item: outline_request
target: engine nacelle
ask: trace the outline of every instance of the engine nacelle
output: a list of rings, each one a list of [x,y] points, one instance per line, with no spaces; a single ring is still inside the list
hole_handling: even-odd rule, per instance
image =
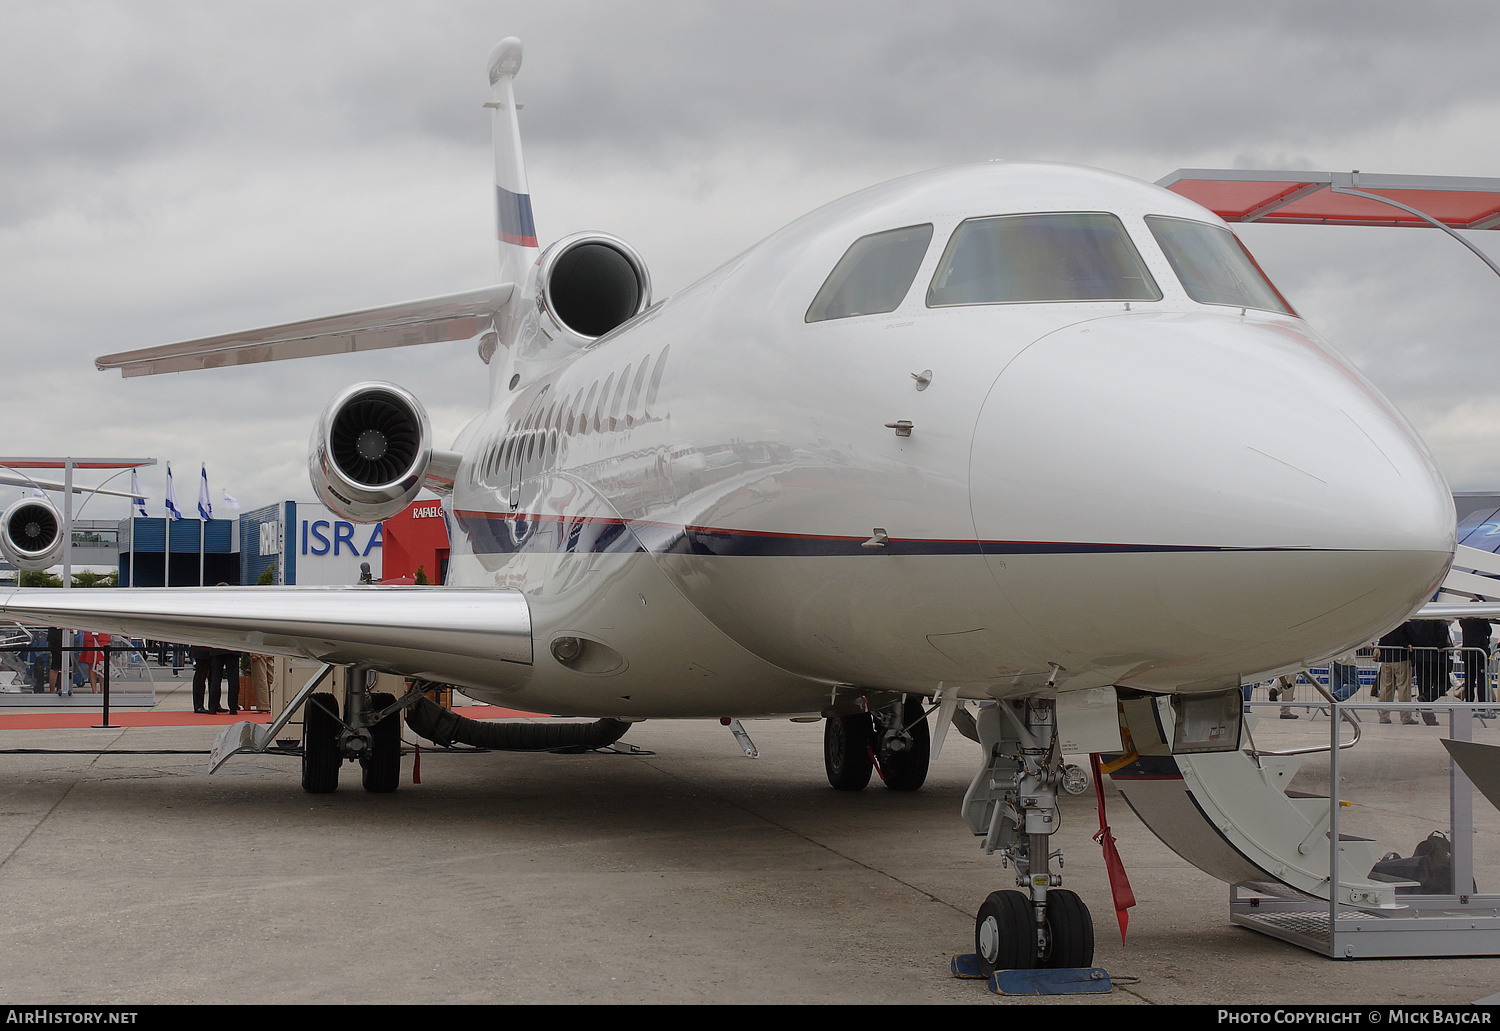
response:
[[[319,499],[338,516],[360,523],[378,522],[399,512],[412,502],[426,483],[433,458],[430,423],[421,403],[407,390],[386,382],[366,382],[352,385],[334,396],[315,424],[310,442],[309,463],[310,480]]]
[[[61,558],[64,546],[62,517],[48,500],[37,497],[27,497],[10,505],[0,517],[0,551],[9,562],[20,570],[41,571],[57,563]]]
[[[548,247],[538,258],[526,290],[536,304],[539,327],[548,339],[565,338],[577,345],[591,342],[647,309],[651,303],[650,277],[644,260],[634,248],[615,236],[597,232],[582,232],[565,237]]]

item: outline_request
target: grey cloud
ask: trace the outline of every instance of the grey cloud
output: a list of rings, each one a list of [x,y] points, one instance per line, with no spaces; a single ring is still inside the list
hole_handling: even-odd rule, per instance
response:
[[[919,168],[997,155],[1100,163],[1153,178],[1185,163],[1324,166],[1399,129],[1445,153],[1483,157],[1478,141],[1446,135],[1445,121],[1496,103],[1487,48],[1500,16],[1491,4],[944,3],[921,4],[845,3],[70,3],[0,6],[0,349],[14,390],[39,401],[3,420],[8,450],[97,450],[102,438],[190,465],[208,458],[211,476],[251,504],[308,493],[300,466],[310,420],[337,386],[372,375],[408,384],[455,428],[485,400],[472,351],[465,346],[126,382],[91,371],[95,354],[477,285],[493,272],[484,55],[501,35],[521,35],[528,47],[519,89],[539,224],[545,236],[593,220],[638,242],[669,290],[824,199]],[[1323,235],[1264,227],[1246,236],[1292,299],[1410,413],[1430,424],[1450,408],[1459,376],[1500,383],[1486,336],[1497,287],[1415,234]],[[1446,460],[1480,485],[1500,484],[1500,463],[1465,452]],[[1392,171],[1484,172],[1489,168],[1420,168],[1427,151],[1413,148]]]

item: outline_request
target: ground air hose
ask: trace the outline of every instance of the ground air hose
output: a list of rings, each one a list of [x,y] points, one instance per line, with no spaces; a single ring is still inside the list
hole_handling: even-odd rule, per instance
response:
[[[459,715],[427,698],[421,698],[406,714],[407,725],[419,735],[443,747],[459,743],[487,749],[512,751],[591,750],[611,745],[624,735],[631,724],[606,717],[589,724],[565,723],[501,723],[474,720]]]

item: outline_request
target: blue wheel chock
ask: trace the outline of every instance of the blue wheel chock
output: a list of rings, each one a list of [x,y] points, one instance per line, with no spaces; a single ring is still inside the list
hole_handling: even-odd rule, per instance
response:
[[[951,962],[951,972],[953,977],[963,979],[987,979],[987,975],[982,974],[979,963],[979,957],[975,954],[954,955]]]
[[[997,971],[989,976],[987,987],[992,993],[1009,996],[1039,996],[1085,994],[1109,994],[1113,989],[1108,973],[1103,968],[1016,969]],[[983,979],[977,956],[972,954],[954,956],[951,963],[951,972],[954,977],[966,979]]]

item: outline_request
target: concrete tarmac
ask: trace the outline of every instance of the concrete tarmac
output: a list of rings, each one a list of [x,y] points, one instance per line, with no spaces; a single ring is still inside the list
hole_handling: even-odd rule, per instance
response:
[[[421,754],[421,785],[412,785],[409,755],[398,794],[366,795],[351,764],[336,795],[304,795],[294,757],[239,756],[210,778],[203,755],[128,755],[122,749],[208,749],[218,727],[5,731],[0,748],[102,748],[102,755],[0,754],[0,892],[6,911],[0,945],[0,1000],[9,1003],[936,1003],[1022,1005],[1086,1001],[1109,1005],[1181,1003],[1465,1003],[1500,991],[1500,958],[1332,961],[1228,923],[1227,889],[1159,844],[1110,788],[1108,813],[1138,901],[1122,946],[1098,845],[1093,795],[1063,799],[1064,876],[1094,912],[1098,963],[1119,981],[1109,997],[1006,1000],[948,974],[950,956],[972,950],[973,914],[988,891],[1011,886],[1013,874],[983,854],[959,818],[960,801],[978,762],[978,747],[952,733],[922,792],[898,795],[876,783],[859,795],[831,791],[821,768],[822,725],[748,722],[761,758],[742,757],[729,730],[710,720],[636,725],[623,740],[655,754]],[[1431,754],[1439,729],[1371,726],[1360,746],[1373,769],[1399,768],[1408,750]],[[1326,741],[1326,722],[1277,729]],[[1500,852],[1484,800],[1483,847]],[[181,691],[159,704],[182,707]]]

